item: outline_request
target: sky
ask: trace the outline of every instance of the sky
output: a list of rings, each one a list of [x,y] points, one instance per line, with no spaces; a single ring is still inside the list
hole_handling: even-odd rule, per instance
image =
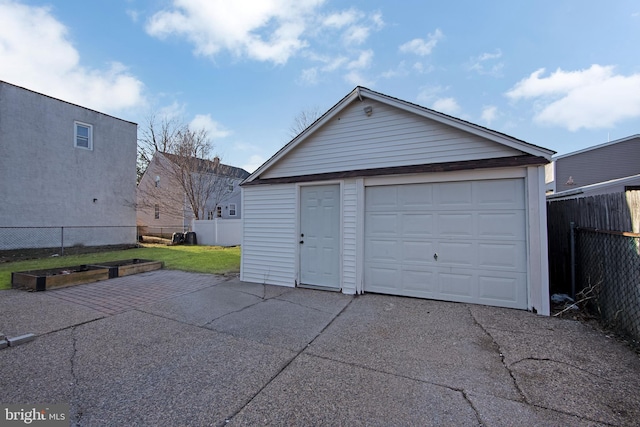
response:
[[[359,85],[502,132],[530,143],[556,151],[560,155],[640,133],[640,3],[636,0],[485,0],[433,1],[395,0],[0,0],[0,80],[144,125],[151,114],[177,118],[197,129],[206,128],[223,162],[252,172],[292,138],[291,128],[297,115],[304,111],[326,111]]]

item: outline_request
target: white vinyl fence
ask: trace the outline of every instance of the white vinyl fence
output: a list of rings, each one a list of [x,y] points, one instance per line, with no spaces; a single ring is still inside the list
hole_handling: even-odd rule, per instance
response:
[[[194,220],[192,224],[192,229],[196,234],[197,243],[200,245],[223,246],[236,246],[241,244],[242,228],[242,219],[226,219],[218,218],[213,220]]]

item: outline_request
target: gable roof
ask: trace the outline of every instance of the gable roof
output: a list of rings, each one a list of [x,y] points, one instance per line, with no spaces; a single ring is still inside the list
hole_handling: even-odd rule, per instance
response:
[[[217,158],[218,162],[205,159],[196,158],[192,158],[196,163],[196,168],[199,172],[206,173],[234,178],[244,179],[250,176],[249,172],[241,168],[236,167],[219,163],[219,158]],[[177,164],[183,156],[173,154],[164,152],[158,152],[170,161]]]
[[[357,87],[326,112],[312,124],[283,147],[242,182],[249,183],[257,179],[273,165],[308,138],[357,99],[361,101],[365,99],[373,100],[434,121],[520,151],[527,155],[543,159],[548,163],[555,151],[534,145],[502,133],[437,111],[409,102],[380,93],[361,86]]]

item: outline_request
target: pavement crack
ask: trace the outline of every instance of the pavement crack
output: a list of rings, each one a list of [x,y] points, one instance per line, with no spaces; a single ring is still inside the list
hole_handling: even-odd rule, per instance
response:
[[[519,385],[514,373],[511,368],[505,361],[504,353],[502,349],[488,329],[478,321],[473,312],[469,307],[468,309],[471,317],[476,325],[491,339],[493,347],[495,348],[500,358],[500,360],[503,366],[508,373],[512,380],[513,385],[520,396],[523,402],[529,404],[529,402],[523,390]]]
[[[237,410],[232,414],[224,419],[226,420],[220,425],[226,425],[257,397],[266,388],[290,366],[313,342],[330,326],[334,323],[351,304],[353,302],[353,298],[348,304],[327,323],[323,329],[319,332],[301,349],[288,361],[284,363],[280,370],[278,371],[261,387]]]
[[[514,362],[509,365],[512,367],[523,362],[529,361],[540,362],[551,362],[564,365],[580,371],[592,376],[599,378],[608,382],[611,382],[610,379],[588,370],[572,364],[564,361],[558,360],[552,358],[534,357],[525,357]]]
[[[468,394],[465,390],[459,390],[459,391],[464,399],[471,408],[473,411],[476,417],[479,426],[483,426],[484,425],[482,421],[482,419],[478,410],[473,403],[469,397]]]
[[[72,402],[76,403],[80,402],[79,381],[77,369],[76,357],[78,352],[77,343],[77,338],[76,333],[77,327],[75,326],[71,328],[72,346],[72,354],[70,358],[70,369],[72,380]],[[82,411],[78,409],[73,417],[74,419],[75,425],[81,425],[81,420],[83,415]]]

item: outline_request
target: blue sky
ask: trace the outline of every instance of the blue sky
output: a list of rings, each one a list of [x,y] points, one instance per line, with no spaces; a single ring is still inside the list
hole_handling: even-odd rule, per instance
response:
[[[151,111],[179,117],[195,126],[206,127],[223,162],[252,171],[289,141],[292,122],[299,112],[316,108],[324,112],[358,85],[450,114],[563,154],[640,132],[640,2],[633,0],[598,1],[594,0],[476,1],[430,2],[426,1],[220,0],[0,0],[0,79],[18,85],[142,124]]]

